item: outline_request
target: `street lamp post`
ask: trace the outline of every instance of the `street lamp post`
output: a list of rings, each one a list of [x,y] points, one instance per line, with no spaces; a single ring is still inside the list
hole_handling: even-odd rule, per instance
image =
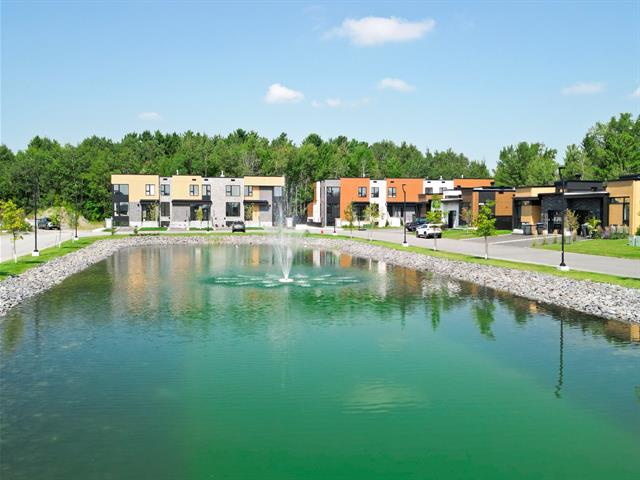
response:
[[[79,220],[78,203],[78,186],[76,182],[75,200],[74,198],[75,203],[74,220],[74,226],[75,230],[74,234],[73,241],[77,241],[78,239],[78,224]]]
[[[409,246],[408,245],[406,233],[406,188],[406,184],[402,184],[403,198],[403,210],[402,214],[403,218],[403,233],[404,237],[402,245],[405,247]]]
[[[565,186],[565,181],[563,175],[564,166],[560,166],[558,170],[561,181],[561,191],[562,207],[561,216],[561,262],[557,269],[564,271],[568,271],[569,267],[565,263],[565,221],[566,209]]]
[[[40,255],[38,248],[38,221],[37,212],[38,206],[39,184],[39,180],[37,175],[35,179],[34,196],[34,249],[32,252],[32,256],[36,257]]]

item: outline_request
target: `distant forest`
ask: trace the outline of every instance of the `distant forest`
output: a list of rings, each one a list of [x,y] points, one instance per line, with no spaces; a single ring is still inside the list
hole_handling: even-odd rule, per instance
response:
[[[495,177],[497,185],[547,184],[557,179],[558,172],[557,151],[539,143],[523,142],[502,148],[494,173],[484,163],[452,150],[423,152],[412,144],[381,141],[372,144],[342,136],[326,140],[315,134],[310,134],[298,146],[284,133],[271,140],[252,132],[239,129],[225,137],[192,132],[164,134],[158,131],[126,134],[119,142],[94,136],[84,140],[77,145],[62,145],[55,140],[38,136],[33,138],[26,149],[14,153],[4,145],[0,146],[0,200],[12,199],[29,212],[33,207],[33,192],[38,190],[40,206],[73,205],[77,196],[83,216],[91,220],[100,220],[111,215],[110,174],[117,173],[172,175],[176,173],[216,176],[273,175],[285,175],[287,179],[287,196],[294,213],[301,213],[312,196],[312,185],[315,180],[342,177],[401,177],[436,178],[473,177],[482,178]],[[568,145],[563,158],[567,177],[579,175],[586,179],[611,179],[623,174],[640,173],[640,118],[627,113],[613,118],[607,123],[598,123],[586,132],[581,145]]]

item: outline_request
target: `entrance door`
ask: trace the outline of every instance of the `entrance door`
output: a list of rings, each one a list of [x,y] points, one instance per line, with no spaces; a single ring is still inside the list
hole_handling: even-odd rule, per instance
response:
[[[448,228],[453,228],[455,224],[456,213],[454,210],[450,210],[448,213]]]

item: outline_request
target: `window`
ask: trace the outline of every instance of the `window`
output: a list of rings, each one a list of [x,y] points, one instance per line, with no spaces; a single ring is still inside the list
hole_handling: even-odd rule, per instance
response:
[[[328,197],[339,197],[340,193],[340,187],[328,187],[327,186],[326,191]]]
[[[239,217],[240,215],[240,202],[227,202],[226,205],[226,216],[229,217]]]
[[[128,186],[128,184],[114,184],[113,187],[113,193],[115,194],[128,195],[129,191]]]
[[[209,196],[210,198],[211,192],[211,185],[204,185],[203,183],[202,188],[202,192],[203,196]]]
[[[358,187],[358,197],[363,198],[367,196],[367,187]]]
[[[425,194],[433,194],[433,189],[432,187],[429,187],[425,188]]]
[[[371,197],[374,198],[379,198],[379,187],[371,187]]]
[[[283,195],[283,190],[281,186],[275,186],[273,189],[273,196],[278,197],[282,197]]]
[[[238,185],[227,185],[226,184],[225,189],[226,196],[240,196],[240,186]]]
[[[192,196],[199,196],[199,186],[196,184],[190,184],[189,187],[189,195]]]
[[[170,185],[168,184],[161,184],[160,187],[160,194],[164,196],[166,196],[170,195]]]
[[[163,217],[169,217],[170,215],[170,203],[168,202],[161,202],[160,205],[160,215]]]
[[[393,198],[397,197],[396,196],[396,187],[389,187],[388,190],[388,197]]]
[[[128,207],[129,207],[128,203],[124,202],[125,203],[118,203],[114,204],[114,216],[127,216],[128,214]]]
[[[244,195],[247,196],[253,196],[253,186],[245,186],[244,189]]]
[[[155,185],[153,184],[146,184],[145,187],[145,195],[147,196],[151,196],[155,195]]]

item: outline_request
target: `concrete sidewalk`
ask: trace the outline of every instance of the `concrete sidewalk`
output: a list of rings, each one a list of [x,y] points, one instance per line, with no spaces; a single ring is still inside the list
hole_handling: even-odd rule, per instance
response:
[[[640,278],[640,260],[636,260],[602,256],[571,253],[565,253],[565,263],[572,269],[628,277]],[[489,246],[489,258],[554,266],[559,266],[561,252],[534,248],[521,245],[515,246],[508,243],[496,243],[495,239]],[[442,238],[437,240],[438,250],[475,256],[484,256],[484,242],[477,239],[459,240]],[[402,244],[403,239],[403,230],[375,230],[371,233],[374,239]],[[432,248],[434,243],[433,239],[416,238],[415,233],[407,232],[408,245]],[[353,230],[353,237],[369,238],[369,232]],[[349,235],[349,231],[340,231],[341,235]]]

